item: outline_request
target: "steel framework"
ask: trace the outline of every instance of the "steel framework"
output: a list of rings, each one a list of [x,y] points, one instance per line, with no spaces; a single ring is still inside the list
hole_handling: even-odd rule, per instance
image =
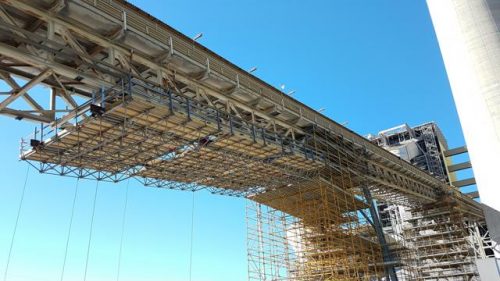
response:
[[[0,0],[0,76],[11,89],[0,104],[0,114],[43,123],[31,136],[22,140],[21,157],[42,172],[116,182],[133,177],[148,186],[186,190],[207,189],[213,193],[245,197],[251,200],[248,209],[249,276],[250,280],[374,280],[383,278],[417,280],[412,268],[419,260],[410,256],[411,240],[386,241],[373,200],[414,208],[430,206],[440,200],[454,201],[456,222],[481,222],[484,218],[479,204],[437,179],[407,163],[265,83],[125,1],[115,0],[28,1]],[[39,83],[50,88],[48,107],[28,93]],[[21,97],[30,109],[13,107]]]

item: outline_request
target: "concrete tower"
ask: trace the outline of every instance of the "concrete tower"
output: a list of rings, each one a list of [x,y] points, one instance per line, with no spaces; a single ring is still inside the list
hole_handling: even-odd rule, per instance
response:
[[[485,213],[492,238],[496,241],[500,241],[500,216],[493,210],[500,211],[500,31],[500,0],[426,0],[437,36],[446,69],[472,163],[481,200],[486,206]]]
[[[441,50],[456,105],[468,148],[470,157],[475,170],[475,174],[479,192],[482,202],[495,209],[500,211],[500,48],[500,0],[427,0],[428,5]]]

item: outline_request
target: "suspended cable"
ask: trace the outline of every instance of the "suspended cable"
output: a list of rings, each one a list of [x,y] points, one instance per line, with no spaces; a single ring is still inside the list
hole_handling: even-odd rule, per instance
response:
[[[19,219],[23,204],[28,178],[30,167],[29,163],[26,172],[24,184],[22,190],[21,197],[18,208],[17,213],[16,219],[11,239],[8,255],[7,261],[4,273],[3,280],[4,281],[8,280],[7,279],[8,272],[11,258],[12,251],[15,238],[18,226]]]
[[[129,187],[130,177],[127,181],[126,187],[125,198],[125,202],[122,216],[121,235],[120,241],[119,256],[118,261],[117,276],[116,280],[119,281],[121,268],[121,261],[122,255],[123,241],[124,235],[125,221],[127,209],[128,201],[128,197]]]
[[[64,257],[63,263],[60,280],[62,281],[64,277],[66,263],[68,250],[71,232],[73,223],[76,201],[78,193],[80,179],[78,178],[76,182],[75,190],[73,199],[71,212],[69,225],[66,242]]]
[[[189,268],[189,281],[193,280],[192,279],[192,266],[193,254],[193,250],[194,230],[194,219],[195,199],[195,193],[196,192],[192,191],[192,208],[191,213],[192,211],[191,221],[190,248]]]
[[[86,281],[87,276],[89,259],[91,242],[92,238],[93,227],[95,214],[96,204],[97,197],[99,185],[99,180],[97,180],[96,183],[94,198],[92,210],[91,221],[90,227],[89,238],[87,248],[86,261],[85,266],[84,277],[84,281]]]

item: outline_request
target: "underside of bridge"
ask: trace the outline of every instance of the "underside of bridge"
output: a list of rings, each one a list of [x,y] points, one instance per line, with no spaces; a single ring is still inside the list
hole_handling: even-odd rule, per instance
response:
[[[186,190],[206,189],[214,193],[248,198],[248,263],[250,280],[427,280],[445,277],[449,280],[468,280],[478,274],[473,263],[483,242],[470,233],[485,221],[480,205],[457,190],[371,143],[365,139],[279,91],[125,1],[113,0],[36,0],[32,1],[0,0],[0,78],[12,89],[0,104],[0,114],[42,123],[32,136],[22,139],[21,157],[42,172],[74,177],[117,182],[134,177],[147,186]],[[403,219],[402,229],[390,235],[383,232],[374,202],[380,202],[403,206],[411,215]],[[39,83],[48,87],[48,106],[29,95],[29,91]],[[17,99],[24,99],[27,108],[13,108]]]

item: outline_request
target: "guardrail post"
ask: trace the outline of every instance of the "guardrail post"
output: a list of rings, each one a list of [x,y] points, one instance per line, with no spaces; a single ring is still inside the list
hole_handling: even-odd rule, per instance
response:
[[[168,99],[168,103],[170,114],[173,114],[174,113],[173,106],[172,93],[170,89],[168,90],[167,91]]]
[[[191,108],[190,99],[188,98],[186,98],[186,102],[187,118],[189,122],[191,119]]]
[[[255,144],[256,140],[256,135],[255,124],[252,123],[252,135],[253,141]]]
[[[217,128],[219,132],[221,131],[221,127],[220,116],[220,114],[218,110],[216,112],[216,116]]]
[[[232,118],[230,114],[229,116],[229,120],[230,132],[231,135],[234,135],[233,124]]]

